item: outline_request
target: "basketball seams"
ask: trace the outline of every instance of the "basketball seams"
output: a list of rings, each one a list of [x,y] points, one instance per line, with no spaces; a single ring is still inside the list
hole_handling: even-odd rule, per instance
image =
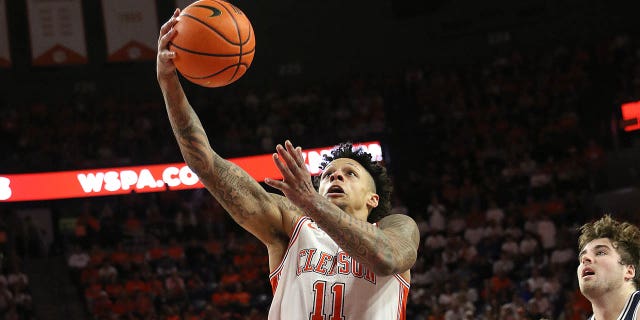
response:
[[[233,74],[229,80],[230,82],[233,81],[238,73],[239,68],[239,64],[242,63],[242,59],[243,51],[244,50],[241,35],[240,29],[237,21],[233,14],[230,11],[228,7],[224,4],[220,3],[220,1],[214,0],[212,1],[214,1],[221,5],[226,10],[233,22],[236,30],[237,32],[237,37],[240,43],[239,45],[239,49],[240,51],[238,57],[238,64],[236,64],[236,68]]]
[[[200,77],[196,77],[187,75],[185,75],[185,77],[193,79],[201,80],[216,76],[230,69],[235,67],[237,68],[239,64],[233,64],[224,68],[219,71],[212,74]]]
[[[189,53],[206,56],[221,57],[232,57],[251,54],[255,51],[255,48],[249,51],[247,51],[243,53],[231,53],[227,54],[219,53],[210,53],[198,51],[193,50],[179,46],[172,42],[168,43],[174,47],[178,49]]]
[[[227,42],[232,45],[238,46],[242,47],[242,42],[238,42],[238,43],[232,41],[227,38],[219,31],[197,17],[194,16],[187,13],[183,13],[179,16],[192,19],[203,25],[207,28],[212,31],[218,35]],[[237,24],[234,19],[234,24],[236,24],[236,30],[237,28]],[[239,37],[237,39],[241,40]]]
[[[235,25],[236,25],[236,29],[238,32],[238,38],[240,42],[240,46],[246,44],[251,40],[251,36],[253,32],[253,29],[250,23],[251,22],[248,22],[249,28],[246,40],[241,39],[240,29],[238,25],[237,21],[226,6],[225,4],[227,4],[231,6],[236,14],[240,14],[240,13],[246,17],[246,15],[238,8],[232,4],[228,2],[223,0],[222,3],[220,1],[216,0],[212,0],[210,1],[215,1],[222,5],[230,15],[230,16],[233,20]]]

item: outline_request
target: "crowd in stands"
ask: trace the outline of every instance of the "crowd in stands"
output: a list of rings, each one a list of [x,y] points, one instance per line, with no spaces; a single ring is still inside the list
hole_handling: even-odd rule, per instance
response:
[[[22,219],[9,210],[0,210],[0,318],[10,320],[28,320],[33,319],[33,304],[28,275],[24,272],[24,257],[35,256],[42,254],[43,247],[37,235],[36,228],[29,217]]]
[[[271,86],[224,95],[198,92],[191,98],[215,147],[225,156],[271,152],[276,144],[289,137],[302,146],[325,146],[345,140],[381,139],[395,186],[394,211],[408,214],[417,221],[422,235],[418,260],[413,268],[407,319],[586,319],[591,307],[577,289],[577,226],[603,213],[588,209],[586,199],[607,188],[604,170],[607,152],[619,146],[610,117],[618,103],[640,98],[640,43],[633,37],[621,36],[588,45],[558,46],[534,52],[512,51],[472,65],[444,67],[421,65],[393,75],[359,75],[343,81],[300,88]],[[77,218],[72,232],[59,235],[79,295],[93,319],[264,319],[271,299],[266,251],[258,241],[237,226],[204,189],[53,202],[57,211]],[[88,96],[71,101],[44,102],[26,106],[8,106],[1,111],[0,136],[9,156],[0,160],[2,167],[14,172],[61,170],[181,160],[159,96],[133,102],[125,97]],[[11,275],[21,271],[18,264],[0,276],[0,291],[6,292],[3,313],[19,312],[25,320],[29,314],[26,283],[12,284]],[[614,213],[636,223],[640,222],[631,212]]]

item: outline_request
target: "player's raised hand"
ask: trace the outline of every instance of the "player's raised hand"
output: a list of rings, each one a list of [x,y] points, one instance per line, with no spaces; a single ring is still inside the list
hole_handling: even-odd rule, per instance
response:
[[[158,78],[174,74],[176,69],[172,59],[175,58],[175,52],[169,50],[168,47],[169,42],[174,38],[177,33],[176,29],[174,27],[177,22],[177,19],[180,13],[180,9],[177,8],[170,19],[162,25],[159,33],[157,55],[157,74]]]
[[[283,176],[283,181],[268,179],[264,180],[266,184],[282,191],[287,198],[293,203],[301,207],[305,200],[311,199],[317,192],[314,187],[311,180],[311,175],[305,164],[301,149],[300,147],[295,148],[291,142],[287,140],[282,147],[279,143],[276,147],[276,151],[273,155],[274,162]]]

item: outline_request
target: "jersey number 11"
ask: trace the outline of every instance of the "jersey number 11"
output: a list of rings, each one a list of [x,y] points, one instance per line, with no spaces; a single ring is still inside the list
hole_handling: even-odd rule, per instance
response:
[[[330,287],[333,295],[332,314],[327,319],[324,313],[324,307],[325,299],[326,281],[319,280],[314,283],[314,311],[309,315],[309,320],[343,320],[345,319],[343,314],[344,292],[345,283],[335,283]]]

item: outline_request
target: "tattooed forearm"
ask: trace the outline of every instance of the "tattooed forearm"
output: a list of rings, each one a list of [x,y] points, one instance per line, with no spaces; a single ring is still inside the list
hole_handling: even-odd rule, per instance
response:
[[[262,187],[257,184],[254,179],[243,170],[234,164],[219,157],[215,157],[214,160],[212,173],[215,177],[211,183],[212,187],[211,192],[232,216],[237,223],[244,225],[248,219],[255,215],[260,213],[258,203],[265,203],[268,195],[263,191]],[[247,199],[256,199],[248,202]]]
[[[238,223],[244,224],[248,218],[259,212],[260,204],[267,203],[262,199],[267,196],[265,190],[249,175],[243,170],[234,164],[220,157],[211,147],[206,133],[196,113],[190,105],[177,81],[173,81],[162,84],[172,90],[163,90],[167,110],[172,128],[182,155],[186,163],[213,195]]]
[[[175,134],[183,157],[191,169],[202,179],[210,179],[211,171],[212,159],[215,155],[208,142],[208,139],[204,130],[199,122],[192,120],[183,127],[176,126],[174,129]]]
[[[196,113],[190,104],[180,84],[178,76],[159,78],[159,83],[162,91],[169,120],[182,155],[187,164],[209,191],[226,210],[230,216],[246,229],[266,244],[286,242],[281,240],[284,233],[281,223],[281,212],[264,188],[247,173],[235,164],[222,158],[212,149],[205,131]]]
[[[352,257],[371,268],[375,273],[387,275],[402,272],[410,268],[416,260],[418,241],[417,228],[412,228],[416,224],[408,217],[395,215],[387,217],[383,227],[382,222],[379,228],[365,221],[361,221],[352,216],[345,213],[340,209],[325,199],[319,196],[312,201],[304,208],[321,227],[326,232],[331,236],[334,241]]]

